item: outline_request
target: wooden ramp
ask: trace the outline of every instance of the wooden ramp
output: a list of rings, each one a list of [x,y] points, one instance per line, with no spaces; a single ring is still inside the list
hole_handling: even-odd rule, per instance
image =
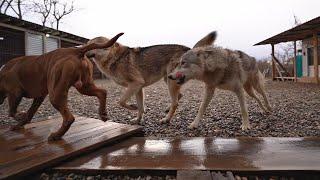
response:
[[[312,171],[320,171],[320,138],[237,138],[233,139],[213,138],[195,138],[154,140],[141,137],[133,137],[112,146],[99,149],[99,150],[72,160],[61,165],[55,169],[64,171],[75,170],[91,172],[111,170],[210,170],[233,171],[297,171],[303,170]]]
[[[47,138],[50,133],[58,128],[62,124],[62,119],[56,118],[26,125],[24,129],[15,132],[11,131],[7,128],[0,128],[0,179],[23,176],[29,173],[51,166],[68,158],[73,157],[82,153],[87,153],[106,144],[114,142],[117,140],[130,136],[141,131],[141,127],[111,122],[102,122],[101,120],[82,117],[76,117],[76,119],[69,130],[63,138],[64,139],[54,142],[47,142]]]

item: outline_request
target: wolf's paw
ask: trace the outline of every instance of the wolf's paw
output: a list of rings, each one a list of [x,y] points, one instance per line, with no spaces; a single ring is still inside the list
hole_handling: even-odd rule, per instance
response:
[[[198,128],[198,123],[192,122],[188,127],[188,129],[194,129]]]
[[[165,117],[164,119],[163,117],[160,121],[161,124],[164,124],[169,122],[171,120],[169,119]]]
[[[132,124],[139,124],[141,122],[141,118],[136,117],[136,118],[131,119],[130,122]]]
[[[170,106],[171,108],[170,104],[165,110],[164,112],[167,113],[170,111]]]
[[[130,110],[138,110],[138,106],[135,104],[130,104],[129,107]]]
[[[251,129],[251,127],[249,123],[242,123],[242,125],[240,126],[243,131]]]

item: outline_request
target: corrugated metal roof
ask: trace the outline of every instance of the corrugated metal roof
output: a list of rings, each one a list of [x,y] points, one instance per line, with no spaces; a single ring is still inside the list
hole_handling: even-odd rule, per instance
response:
[[[316,32],[319,36],[320,34],[320,16],[318,17],[313,19],[295,27],[276,35],[267,39],[256,44],[255,45],[275,44],[283,42],[294,41],[306,39],[312,37],[313,33],[315,33]]]
[[[22,28],[33,31],[35,31],[63,38],[84,43],[86,43],[89,39],[72,34],[62,31],[47,27],[45,27],[41,25],[27,21],[23,20],[10,16],[4,14],[0,14],[0,22],[6,24]]]

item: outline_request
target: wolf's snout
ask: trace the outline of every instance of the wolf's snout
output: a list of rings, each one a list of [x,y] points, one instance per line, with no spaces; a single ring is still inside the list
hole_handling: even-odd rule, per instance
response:
[[[168,78],[172,80],[175,80],[172,75],[168,75]]]

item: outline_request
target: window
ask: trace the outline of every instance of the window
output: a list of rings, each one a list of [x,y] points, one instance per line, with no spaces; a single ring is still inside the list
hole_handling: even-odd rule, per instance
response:
[[[307,56],[308,66],[313,66],[314,64],[314,56],[313,47],[309,47],[311,48],[307,48]],[[318,46],[318,59],[320,59],[320,46]],[[319,65],[320,63],[320,62],[318,63]]]

